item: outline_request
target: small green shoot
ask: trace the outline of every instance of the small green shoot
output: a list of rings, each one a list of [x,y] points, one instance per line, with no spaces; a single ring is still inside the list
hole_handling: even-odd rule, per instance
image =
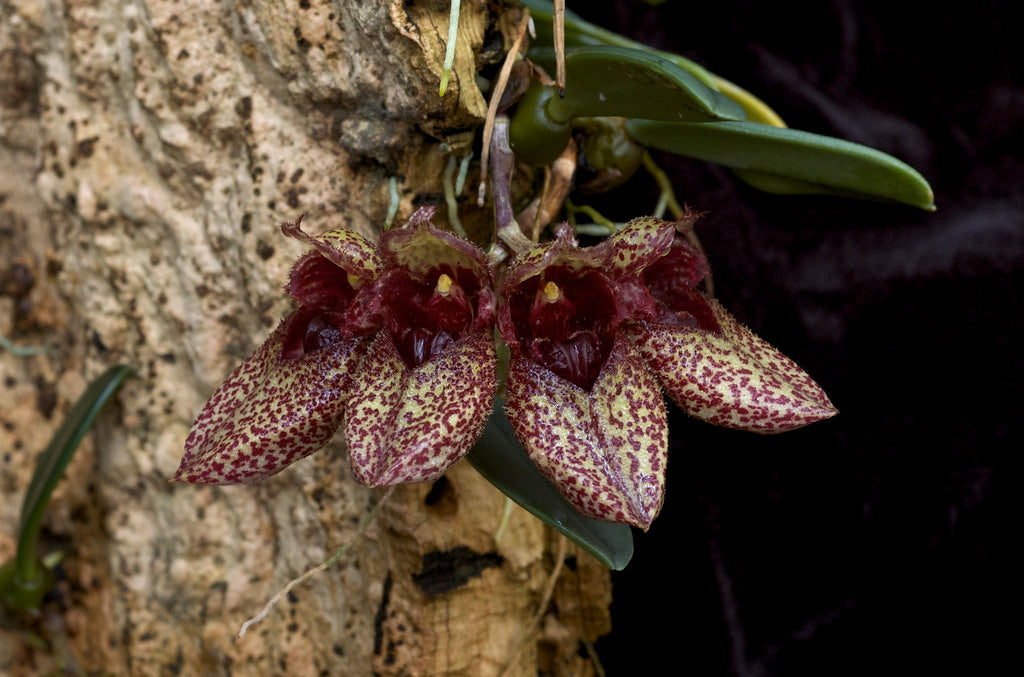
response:
[[[37,551],[42,518],[52,493],[83,438],[92,426],[100,411],[118,389],[131,370],[128,366],[120,365],[109,369],[91,383],[76,403],[39,458],[22,505],[17,552],[14,559],[0,566],[0,606],[16,614],[32,613],[40,609],[42,600],[52,585],[52,567],[56,564],[51,555],[42,560]]]

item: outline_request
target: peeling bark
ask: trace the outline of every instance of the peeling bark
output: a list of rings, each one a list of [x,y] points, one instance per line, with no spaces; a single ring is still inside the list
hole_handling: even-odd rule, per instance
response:
[[[190,0],[14,0],[0,7],[0,334],[20,345],[41,344],[48,352],[27,358],[0,351],[0,561],[13,556],[18,510],[36,456],[89,379],[113,363],[129,363],[135,371],[70,466],[46,516],[46,537],[69,552],[50,609],[64,620],[72,649],[85,671],[119,674],[493,674],[588,673],[579,645],[609,631],[610,577],[594,560],[570,547],[552,606],[535,634],[528,631],[558,549],[555,537],[517,507],[499,543],[494,541],[505,499],[465,464],[457,465],[439,485],[400,487],[376,523],[340,564],[301,586],[241,641],[234,635],[274,592],[353,536],[356,524],[379,496],[350,479],[342,440],[258,486],[216,488],[170,484],[190,423],[203,402],[233,366],[262,341],[289,306],[281,288],[301,246],[280,236],[276,223],[308,210],[307,224],[350,227],[372,236],[386,218],[390,177],[399,179],[399,220],[423,202],[437,201],[447,145],[464,155],[486,110],[474,73],[501,56],[501,35],[520,10],[497,3],[463,2],[455,73],[445,98],[436,95],[447,25],[447,3],[293,1],[213,3]],[[0,672],[23,676],[53,668],[53,656],[0,628]],[[487,222],[489,207],[474,211],[466,197],[466,222]]]

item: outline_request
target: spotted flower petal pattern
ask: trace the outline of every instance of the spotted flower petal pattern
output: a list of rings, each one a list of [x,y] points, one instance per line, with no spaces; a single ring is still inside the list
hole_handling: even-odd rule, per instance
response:
[[[353,471],[358,481],[376,486],[434,479],[465,454],[480,433],[490,412],[496,385],[496,361],[492,333],[495,303],[489,270],[481,251],[470,243],[431,225],[432,208],[417,211],[405,227],[387,232],[376,245],[350,230],[336,229],[314,237],[301,230],[300,222],[281,224],[284,234],[314,246],[293,267],[286,290],[299,305],[262,347],[252,354],[211,397],[195,421],[175,480],[224,484],[262,480],[322,447],[346,419]]]
[[[438,355],[414,368],[409,368],[402,359],[390,335],[382,332],[373,343],[348,404],[344,426],[353,475],[359,483],[369,486],[383,486],[436,480],[452,465],[463,457],[480,435],[491,411],[496,386],[495,351],[492,337],[477,333],[450,345]]]
[[[552,243],[533,249],[513,263],[502,284],[498,327],[511,352],[506,409],[515,434],[535,463],[583,515],[647,528],[661,507],[667,444],[662,386],[683,410],[716,424],[762,432],[780,432],[831,416],[836,412],[819,387],[798,367],[734,320],[718,303],[703,296],[695,287],[710,270],[702,253],[686,241],[685,234],[692,228],[696,215],[689,214],[675,223],[651,218],[636,219],[597,246],[580,249],[567,228],[560,229]]]
[[[821,388],[798,366],[738,322],[714,300],[707,300],[721,333],[716,333],[696,328],[641,323],[631,335],[675,403],[688,414],[716,425],[762,433],[778,433],[794,429],[835,415],[836,411]]]
[[[667,458],[667,425],[665,408],[657,382],[629,343],[621,338],[615,344],[592,387],[586,390],[522,356],[511,358],[507,390],[507,414],[515,434],[535,464],[583,515],[596,519],[630,524],[646,529],[660,510],[664,495],[664,471]]]
[[[696,287],[709,271],[705,256],[685,239],[696,218],[692,213],[674,223],[642,217],[593,247],[580,248],[567,224],[558,229],[554,240],[525,252],[504,271],[498,295],[494,290],[494,273],[480,248],[432,225],[433,208],[424,208],[375,243],[342,228],[315,237],[302,231],[300,222],[282,224],[283,233],[313,247],[292,268],[286,290],[298,306],[216,391],[195,420],[176,479],[189,482],[227,484],[263,480],[323,446],[340,426],[345,433],[353,475],[361,484],[376,486],[433,481],[464,456],[483,431],[498,387],[495,328],[510,351],[505,396],[509,424],[532,461],[583,516],[648,529],[664,499],[667,456],[667,418],[662,389],[686,412],[713,424],[765,433],[789,430],[836,413],[825,394],[802,370],[747,329]]]
[[[282,232],[314,245],[317,249],[300,258],[291,271],[287,291],[301,307],[287,317],[266,342],[243,362],[215,392],[198,416],[187,439],[185,454],[173,479],[196,483],[227,484],[255,482],[275,474],[294,462],[320,449],[332,436],[341,423],[345,402],[368,345],[368,337],[380,324],[366,307],[373,305],[368,282],[374,279],[380,258],[373,245],[352,231],[334,230],[315,238],[300,230],[300,220],[282,224]]]
[[[346,416],[345,431],[353,474],[358,482],[371,486],[432,481],[465,455],[481,433],[491,410],[496,387],[496,355],[492,332],[495,303],[489,269],[479,248],[449,232],[436,229],[430,222],[432,211],[419,210],[403,229],[390,231],[383,236],[379,247],[386,271],[375,286],[386,328],[378,334],[363,367]]]
[[[285,357],[298,334],[305,334],[315,316],[307,310],[298,310],[285,319],[267,341],[243,362],[216,391],[199,414],[186,441],[186,452],[173,479],[190,483],[231,484],[256,482],[279,472],[292,463],[320,449],[331,437],[340,424],[346,400],[351,390],[354,375],[366,350],[365,341],[358,338],[338,341],[318,350],[290,358]]]
[[[640,350],[674,402],[687,413],[716,425],[763,433],[776,433],[794,429],[835,415],[836,411],[823,391],[803,370],[733,318],[717,301],[706,297],[696,289],[697,282],[709,272],[704,255],[677,233],[669,251],[641,273],[657,309],[654,319],[641,319],[626,326],[627,333]]]
[[[667,250],[673,240],[671,227],[646,228],[647,223],[592,248],[579,249],[568,228],[561,228],[554,243],[534,249],[514,263],[503,283],[498,324],[511,354],[506,396],[506,411],[516,436],[536,465],[582,514],[598,519],[626,523],[647,529],[663,503],[667,437],[666,412],[658,383],[619,327],[636,312],[654,313],[654,305],[637,278],[645,263],[656,258],[651,249]]]

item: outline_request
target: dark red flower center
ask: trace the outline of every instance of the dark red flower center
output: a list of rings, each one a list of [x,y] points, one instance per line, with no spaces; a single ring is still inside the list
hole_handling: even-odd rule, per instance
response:
[[[671,324],[698,327],[718,334],[721,330],[706,299],[696,288],[698,284],[710,271],[703,254],[687,242],[682,235],[676,235],[675,241],[667,254],[646,268],[642,274],[643,281],[651,295],[658,303],[659,321]]]
[[[352,335],[341,328],[344,324],[343,312],[337,312],[325,307],[303,306],[288,321],[280,359],[285,360],[298,359],[308,354],[323,350]]]
[[[392,270],[381,285],[385,325],[390,332],[400,355],[410,368],[414,368],[440,352],[467,332],[471,327],[475,318],[474,307],[480,284],[469,270],[460,269],[456,271],[445,266],[430,271],[419,280],[406,270]]]
[[[294,360],[329,347],[354,334],[350,309],[357,294],[357,290],[347,272],[318,254],[311,252],[301,259],[292,270],[287,292],[300,303],[300,310],[289,319],[283,344],[281,360]]]
[[[529,279],[515,291],[510,301],[510,309],[519,342],[530,359],[580,387],[588,390],[592,386],[611,350],[616,326],[617,308],[609,280],[598,271],[574,272],[564,267],[551,267],[542,274]]]

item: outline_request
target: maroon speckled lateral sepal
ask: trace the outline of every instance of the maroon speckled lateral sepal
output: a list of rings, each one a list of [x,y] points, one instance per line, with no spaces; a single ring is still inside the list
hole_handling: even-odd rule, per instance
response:
[[[368,342],[358,338],[344,340],[323,349],[292,360],[281,360],[280,356],[292,324],[304,315],[297,310],[285,319],[266,342],[243,362],[214,393],[200,412],[186,441],[185,454],[173,479],[190,483],[231,484],[256,482],[275,474],[294,462],[324,446],[340,425],[345,402]]]
[[[798,366],[737,321],[717,301],[706,299],[723,332],[719,334],[695,328],[641,323],[630,328],[631,336],[675,403],[687,413],[716,425],[762,433],[780,433],[831,417],[837,412],[821,388]]]
[[[600,520],[630,524],[646,530],[660,510],[664,494],[667,447],[667,423],[665,406],[658,383],[631,345],[623,339],[618,339],[600,374],[589,392],[520,356],[513,356],[509,369],[506,400],[506,412],[516,436],[536,465],[582,514]]]
[[[344,425],[352,473],[357,481],[368,486],[383,486],[436,480],[452,465],[463,457],[481,433],[492,408],[496,384],[496,361],[493,337],[490,332],[477,332],[462,338],[414,369],[409,369],[400,356],[389,333],[381,330],[371,346],[348,404]]]

